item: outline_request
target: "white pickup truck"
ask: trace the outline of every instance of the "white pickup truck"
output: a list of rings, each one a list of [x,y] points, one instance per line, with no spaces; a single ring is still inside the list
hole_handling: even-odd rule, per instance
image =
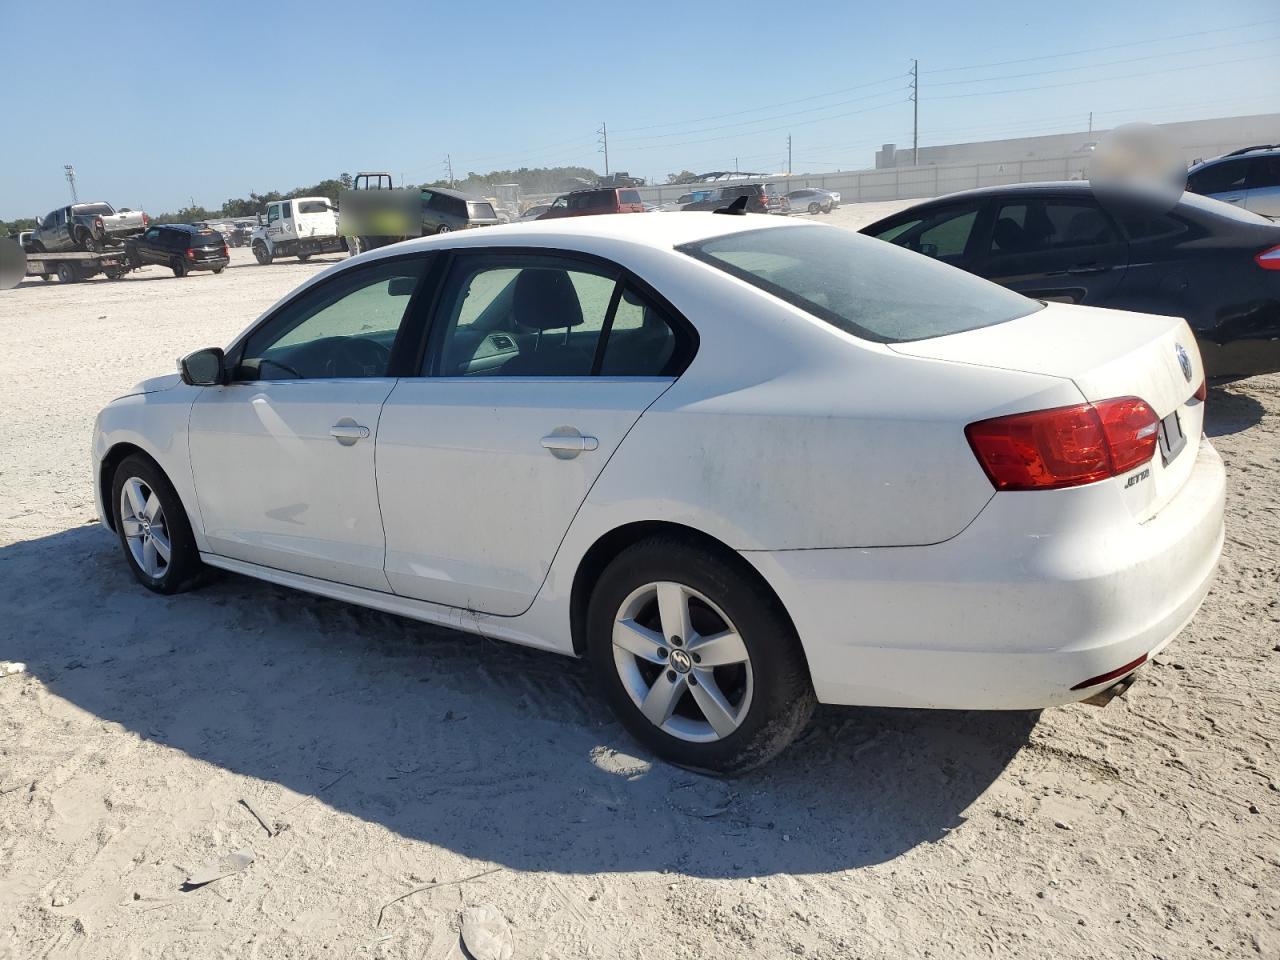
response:
[[[344,238],[339,235],[335,208],[326,197],[301,197],[268,203],[265,220],[254,229],[251,240],[251,248],[259,264],[270,264],[275,258],[295,256],[304,263],[313,255],[340,252],[347,250]]]

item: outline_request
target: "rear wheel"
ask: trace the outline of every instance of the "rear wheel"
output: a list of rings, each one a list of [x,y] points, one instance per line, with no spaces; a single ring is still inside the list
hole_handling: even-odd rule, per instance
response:
[[[451,231],[451,227],[447,224],[441,224],[438,228],[436,232],[438,234],[442,234],[447,233]]]
[[[96,253],[102,251],[102,244],[87,229],[80,232],[79,241],[79,246],[86,252]]]
[[[170,265],[175,277],[181,278],[186,277],[189,271],[186,262],[182,259],[178,257],[174,257],[171,261]]]
[[[219,266],[214,268],[213,268],[212,272],[216,275],[222,273],[226,266]]]
[[[161,470],[150,460],[138,455],[125,457],[116,469],[112,485],[112,507],[115,526],[128,563],[136,579],[150,590],[164,595],[181,592],[192,587],[203,568],[187,516],[178,495]]]
[[[260,265],[269,265],[273,259],[273,255],[263,242],[255,242],[252,248],[255,258]]]
[[[796,737],[811,716],[815,700],[800,643],[785,612],[738,561],[674,537],[659,537],[629,547],[605,569],[591,597],[588,614],[588,651],[594,670],[621,721],[634,736],[664,758],[679,765],[721,773],[735,773],[768,761]]]
[[[299,254],[298,259],[300,262],[305,263],[311,258],[312,254],[308,253],[306,254]]]
[[[76,266],[73,263],[65,262],[58,264],[56,271],[58,278],[61,283],[74,283],[80,280],[80,275]]]

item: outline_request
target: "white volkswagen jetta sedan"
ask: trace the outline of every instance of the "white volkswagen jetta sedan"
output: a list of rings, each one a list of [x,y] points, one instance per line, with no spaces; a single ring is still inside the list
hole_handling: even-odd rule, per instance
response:
[[[1032,301],[951,267],[840,228],[769,217],[689,213],[676,216],[602,216],[471,231],[394,245],[325,270],[272,307],[229,346],[188,355],[179,374],[147,381],[100,412],[93,445],[101,518],[118,534],[126,560],[143,586],[167,594],[192,586],[204,564],[461,630],[589,658],[622,722],[659,755],[693,767],[730,772],[767,760],[800,732],[816,702],[967,709],[1037,708],[1091,697],[1125,678],[1178,634],[1209,590],[1223,540],[1224,469],[1202,431],[1205,385],[1194,337],[1183,320]]]

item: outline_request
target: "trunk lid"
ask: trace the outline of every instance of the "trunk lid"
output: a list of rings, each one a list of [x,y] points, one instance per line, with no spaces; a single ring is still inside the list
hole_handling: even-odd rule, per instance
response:
[[[1200,354],[1190,328],[1183,319],[1074,305],[1050,303],[1042,310],[1008,322],[943,337],[890,345],[891,349],[904,355],[1061,377],[1073,381],[1086,400],[1097,401],[1134,395],[1146,401],[1163,421],[1168,432],[1180,431],[1187,442],[1168,462],[1159,448],[1150,463],[1107,481],[1121,486],[1127,506],[1139,521],[1150,518],[1174,496],[1190,476],[1203,427],[1204,405],[1193,396],[1205,377]],[[1176,423],[1166,420],[1176,413]]]

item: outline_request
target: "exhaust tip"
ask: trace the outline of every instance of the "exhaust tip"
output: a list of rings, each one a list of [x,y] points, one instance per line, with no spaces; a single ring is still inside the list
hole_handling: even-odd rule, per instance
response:
[[[1072,692],[1099,685],[1121,677],[1131,672],[1146,662],[1149,656],[1145,653],[1129,663],[1100,675],[1085,680],[1071,687]]]
[[[1079,702],[1099,707],[1105,707],[1116,697],[1123,696],[1136,681],[1137,673],[1130,673],[1128,676],[1097,693]]]

